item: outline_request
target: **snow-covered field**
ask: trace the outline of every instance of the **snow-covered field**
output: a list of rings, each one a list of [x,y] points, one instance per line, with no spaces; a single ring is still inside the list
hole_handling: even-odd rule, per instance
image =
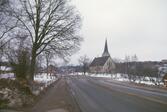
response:
[[[34,76],[34,81],[38,83],[42,83],[46,85],[47,86],[56,81],[58,79],[56,77],[52,75],[53,76],[47,75],[47,73],[41,73]],[[4,73],[6,74],[1,74],[0,77],[1,80],[3,78],[8,79],[13,79],[14,81],[15,77],[13,73]]]
[[[98,77],[105,78],[113,80],[126,82],[130,82],[130,79],[129,79],[127,74],[123,74],[119,73],[115,74],[94,74],[86,73],[87,76],[94,77]],[[162,79],[159,79],[155,77],[146,77],[143,76],[139,77],[135,77],[135,80],[132,82],[137,83],[149,85],[153,85],[157,84],[164,85],[164,83],[160,81]],[[83,75],[83,73],[70,73],[72,74],[68,74],[71,75]],[[159,84],[158,82],[159,81]]]
[[[119,73],[115,74],[89,74],[89,76],[94,77],[99,77],[106,78],[119,81],[130,82],[130,79],[129,79],[127,74],[122,74]],[[149,85],[154,85],[158,83],[157,81],[160,80],[155,77],[146,77],[142,76],[140,77],[135,77],[135,80],[132,82],[137,83]],[[158,84],[163,85],[163,83],[161,82]]]
[[[6,73],[4,74],[0,74],[0,79],[5,78],[6,79],[10,78],[11,79],[15,79],[14,74],[12,73]]]
[[[47,75],[47,73],[41,73],[34,76],[34,82],[37,82],[35,83],[39,85],[33,89],[33,93],[37,95],[46,88],[58,79],[59,78],[54,77],[56,76],[51,75]],[[4,78],[7,79],[11,79],[15,80],[14,74],[12,73],[5,73],[7,74],[2,74],[0,75],[0,79]]]
[[[43,83],[48,83],[46,82],[54,81],[56,79],[55,76],[51,75],[53,76],[47,75],[47,73],[41,73],[34,76],[34,81],[35,81]],[[0,79],[4,78],[8,79],[6,78],[13,78],[14,80],[15,77],[13,73],[7,73],[3,74],[0,74]]]

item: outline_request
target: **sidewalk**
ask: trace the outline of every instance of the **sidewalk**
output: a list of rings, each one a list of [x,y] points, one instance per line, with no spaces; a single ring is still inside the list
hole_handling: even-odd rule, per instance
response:
[[[43,97],[31,108],[24,110],[24,112],[79,112],[79,109],[78,111],[76,104],[75,106],[75,102],[72,98],[67,87],[68,87],[66,81],[65,83],[65,79],[60,79],[56,84],[51,87]]]

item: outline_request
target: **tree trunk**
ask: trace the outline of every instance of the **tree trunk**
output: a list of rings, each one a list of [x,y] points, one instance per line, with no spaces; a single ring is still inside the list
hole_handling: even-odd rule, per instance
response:
[[[46,59],[47,71],[47,78],[49,74],[49,69],[48,66],[49,68],[49,63],[48,59]]]
[[[34,81],[34,76],[36,63],[36,52],[33,48],[32,51],[31,61],[30,70],[30,74],[29,79],[30,81]]]

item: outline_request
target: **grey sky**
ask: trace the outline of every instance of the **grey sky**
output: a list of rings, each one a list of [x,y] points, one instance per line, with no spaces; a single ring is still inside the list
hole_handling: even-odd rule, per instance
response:
[[[76,55],[72,56],[72,63],[76,64],[78,60],[79,56],[86,54],[92,59],[97,56],[101,56],[104,46],[105,38],[108,38],[108,43],[109,51],[112,57],[122,58],[123,59],[126,55],[130,55],[137,54],[139,60],[156,60],[167,59],[167,0],[72,0],[73,4],[75,4],[77,8],[81,14],[83,19],[83,25],[80,33],[84,38],[84,42],[82,43],[81,50]]]

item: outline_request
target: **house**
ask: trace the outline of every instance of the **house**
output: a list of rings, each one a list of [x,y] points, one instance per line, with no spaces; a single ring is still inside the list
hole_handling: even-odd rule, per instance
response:
[[[57,73],[57,68],[55,66],[51,65],[50,65],[42,71],[45,73],[47,73],[47,75],[51,75],[49,76],[54,75]]]
[[[167,74],[167,64],[164,64],[162,65],[158,68],[160,77],[162,78],[166,75],[164,74]]]
[[[94,59],[91,64],[90,63],[89,69],[91,73],[110,73],[114,72],[115,66],[115,64],[110,55],[108,51],[107,39],[105,43],[104,51],[101,57],[98,57],[94,58]]]
[[[167,59],[163,59],[165,60],[161,60],[162,63],[167,63]]]
[[[163,78],[164,85],[167,87],[167,73],[166,73]]]

